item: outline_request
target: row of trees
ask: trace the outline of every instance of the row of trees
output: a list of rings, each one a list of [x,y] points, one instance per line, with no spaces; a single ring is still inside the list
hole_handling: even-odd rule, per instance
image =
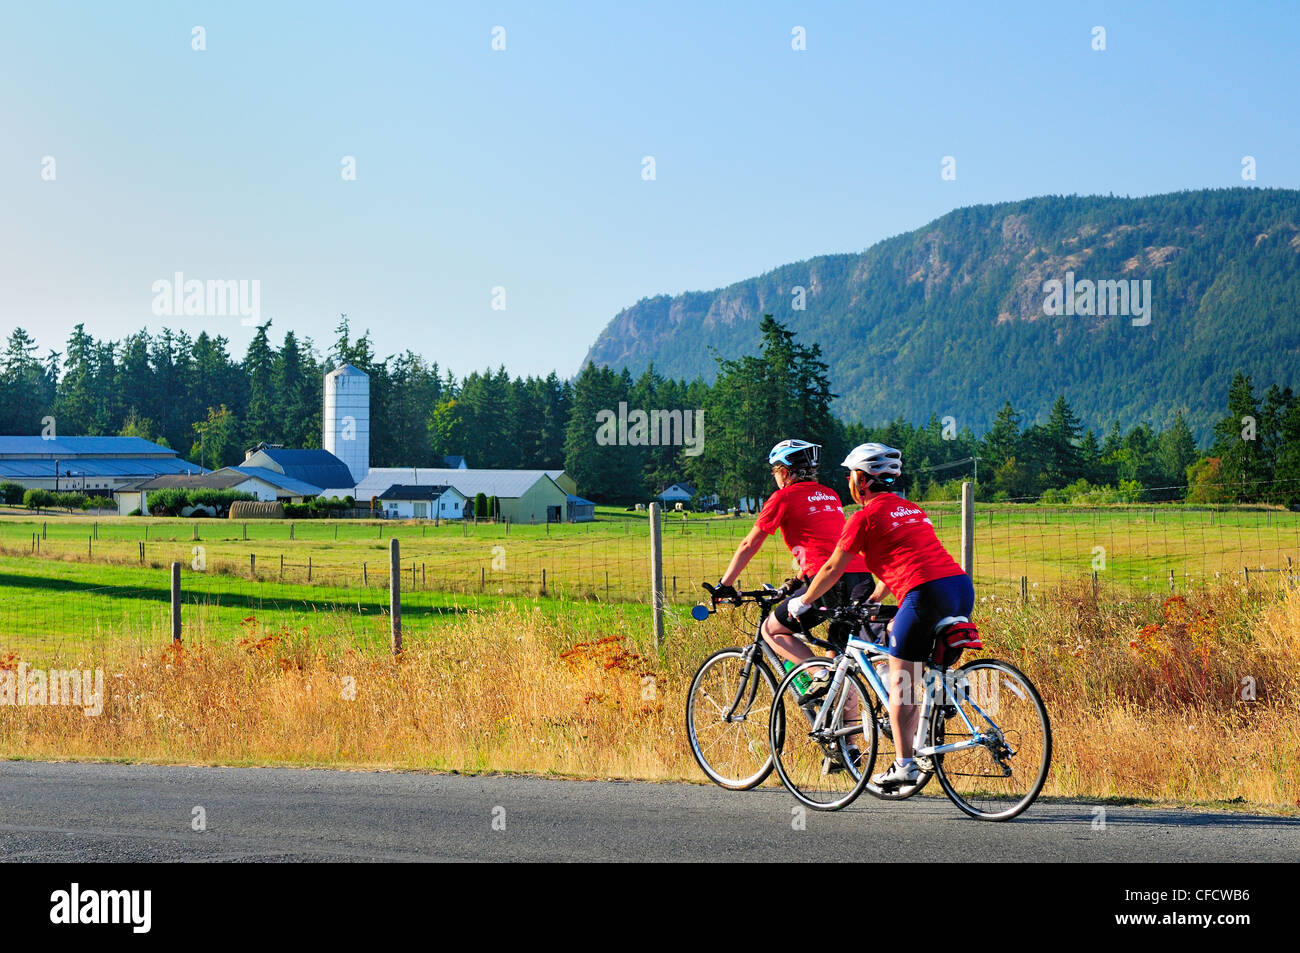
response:
[[[40,433],[46,416],[55,417],[58,433],[138,435],[177,447],[209,468],[240,462],[244,449],[263,440],[295,447],[319,447],[322,375],[338,363],[350,362],[370,375],[372,465],[438,467],[446,455],[467,455],[473,467],[567,469],[583,494],[605,503],[641,500],[682,479],[728,503],[765,496],[772,488],[765,452],[777,441],[794,435],[823,444],[823,479],[844,492],[838,461],[856,444],[876,440],[903,450],[906,492],[915,497],[951,497],[958,482],[977,474],[978,493],[986,499],[1117,499],[1300,502],[1300,403],[1290,389],[1273,386],[1259,399],[1249,376],[1235,376],[1212,445],[1202,452],[1182,414],[1163,432],[1141,422],[1124,432],[1116,421],[1104,435],[1086,429],[1062,395],[1042,423],[1027,422],[1009,400],[982,437],[954,418],[933,416],[922,426],[900,418],[879,426],[843,422],[832,415],[828,368],[818,344],[801,344],[787,327],[764,315],[758,353],[731,360],[718,359],[715,383],[668,379],[651,367],[638,377],[589,363],[571,383],[554,374],[512,379],[505,370],[474,372],[459,380],[412,352],[377,359],[368,333],[354,339],[343,315],[328,355],[319,356],[312,341],[287,332],[278,348],[271,345],[269,321],[257,329],[242,362],[230,358],[225,337],[142,331],[120,342],[95,341],[77,325],[65,353],[38,358],[33,340],[20,328],[11,334],[0,365],[0,432]],[[657,411],[649,422],[636,414]]]
[[[323,376],[340,363],[349,362],[369,374],[372,419],[370,455],[373,466],[439,467],[447,454],[469,455],[475,466],[557,468],[564,466],[564,435],[572,389],[556,375],[511,379],[504,370],[472,373],[461,381],[411,351],[379,359],[368,334],[354,339],[343,315],[328,353],[320,356],[313,341],[288,331],[277,348],[270,340],[271,321],[258,327],[242,360],[231,358],[228,338],[201,333],[196,337],[166,329],[154,336],[143,330],[119,342],[95,340],[78,324],[63,352],[38,356],[35,341],[21,328],[12,331],[0,363],[0,434],[48,434],[52,417],[55,434],[138,436],[165,444],[209,469],[241,462],[244,450],[262,441],[300,448],[320,447]]]

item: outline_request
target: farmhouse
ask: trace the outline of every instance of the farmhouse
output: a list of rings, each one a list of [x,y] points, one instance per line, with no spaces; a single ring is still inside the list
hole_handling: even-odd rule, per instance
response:
[[[437,519],[461,519],[464,514],[466,499],[456,488],[445,485],[414,485],[394,484],[378,496],[384,515],[389,518]]]
[[[38,436],[0,436],[0,482],[11,481],[30,489],[44,489],[58,491],[112,491],[127,484],[169,474],[198,474],[207,472],[201,467],[183,459],[172,449],[139,437],[64,437],[48,439]]]
[[[664,489],[657,497],[659,501],[669,504],[680,502],[689,503],[695,496],[695,490],[689,483],[679,482]]]
[[[446,486],[454,488],[463,498],[471,500],[479,493],[498,498],[501,515],[512,522],[523,523],[562,522],[566,517],[568,494],[545,470],[374,468],[354,488],[345,484],[333,484],[323,492],[329,496],[353,495],[359,505],[378,498],[392,486]]]

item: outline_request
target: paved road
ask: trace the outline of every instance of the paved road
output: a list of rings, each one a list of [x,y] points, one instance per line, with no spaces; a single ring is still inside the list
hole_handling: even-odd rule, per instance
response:
[[[1247,815],[1107,806],[1105,829],[1093,829],[1094,805],[1080,802],[1041,802],[1016,821],[1003,825],[968,820],[942,797],[887,804],[865,796],[841,813],[807,812],[805,829],[798,830],[794,801],[779,789],[734,794],[709,786],[313,770],[162,767],[132,765],[0,762],[0,861],[268,861],[813,860],[831,856],[857,860],[1060,861],[1293,861],[1300,859],[1300,820]],[[200,806],[207,830],[192,829]]]

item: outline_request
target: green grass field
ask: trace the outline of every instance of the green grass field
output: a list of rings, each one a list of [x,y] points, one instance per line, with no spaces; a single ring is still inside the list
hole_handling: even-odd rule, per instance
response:
[[[548,612],[645,612],[650,580],[649,527],[644,514],[602,509],[593,524],[543,526],[375,521],[251,521],[156,519],[54,515],[0,516],[0,648],[131,637],[156,645],[167,635],[167,565],[176,560],[183,566],[187,629],[234,636],[274,628],[307,628],[353,638],[385,640],[390,539],[400,539],[404,619],[412,632],[431,630],[466,611],[495,608],[521,597]],[[975,522],[975,582],[984,598],[1017,598],[1023,581],[1028,591],[1096,573],[1100,585],[1169,591],[1199,585],[1221,577],[1245,579],[1245,570],[1285,571],[1300,563],[1300,514],[1274,510],[1195,510],[1175,506],[1070,508],[1049,506],[979,505]],[[665,586],[670,604],[683,608],[698,599],[700,581],[717,579],[751,519],[668,514],[663,525]],[[781,581],[793,572],[789,554],[779,540],[770,540],[742,579],[746,585]],[[956,554],[961,544],[956,504],[925,504],[945,545]]]
[[[0,556],[0,655],[13,651],[25,658],[49,655],[63,649],[107,643],[138,643],[141,649],[156,649],[170,642],[169,573],[156,569],[34,559]],[[186,640],[258,639],[267,635],[307,636],[320,643],[361,648],[386,646],[389,642],[387,586],[355,587],[249,580],[187,570],[183,572],[182,619]],[[521,606],[545,618],[563,616],[571,622],[587,620],[594,632],[610,620],[642,619],[649,626],[650,606],[626,603],[613,606],[594,601],[568,602],[557,599],[482,593],[454,594],[424,590],[403,592],[402,613],[404,639],[416,642],[468,613],[493,613]]]

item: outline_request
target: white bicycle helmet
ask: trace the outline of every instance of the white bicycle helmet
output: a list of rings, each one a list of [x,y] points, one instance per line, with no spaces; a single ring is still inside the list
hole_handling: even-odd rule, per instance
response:
[[[879,443],[867,443],[854,448],[841,464],[847,469],[864,471],[875,482],[888,485],[896,481],[902,474],[901,451]]]
[[[781,464],[795,471],[816,469],[818,465],[820,446],[806,441],[795,439],[786,439],[773,446],[769,453],[769,465]]]

